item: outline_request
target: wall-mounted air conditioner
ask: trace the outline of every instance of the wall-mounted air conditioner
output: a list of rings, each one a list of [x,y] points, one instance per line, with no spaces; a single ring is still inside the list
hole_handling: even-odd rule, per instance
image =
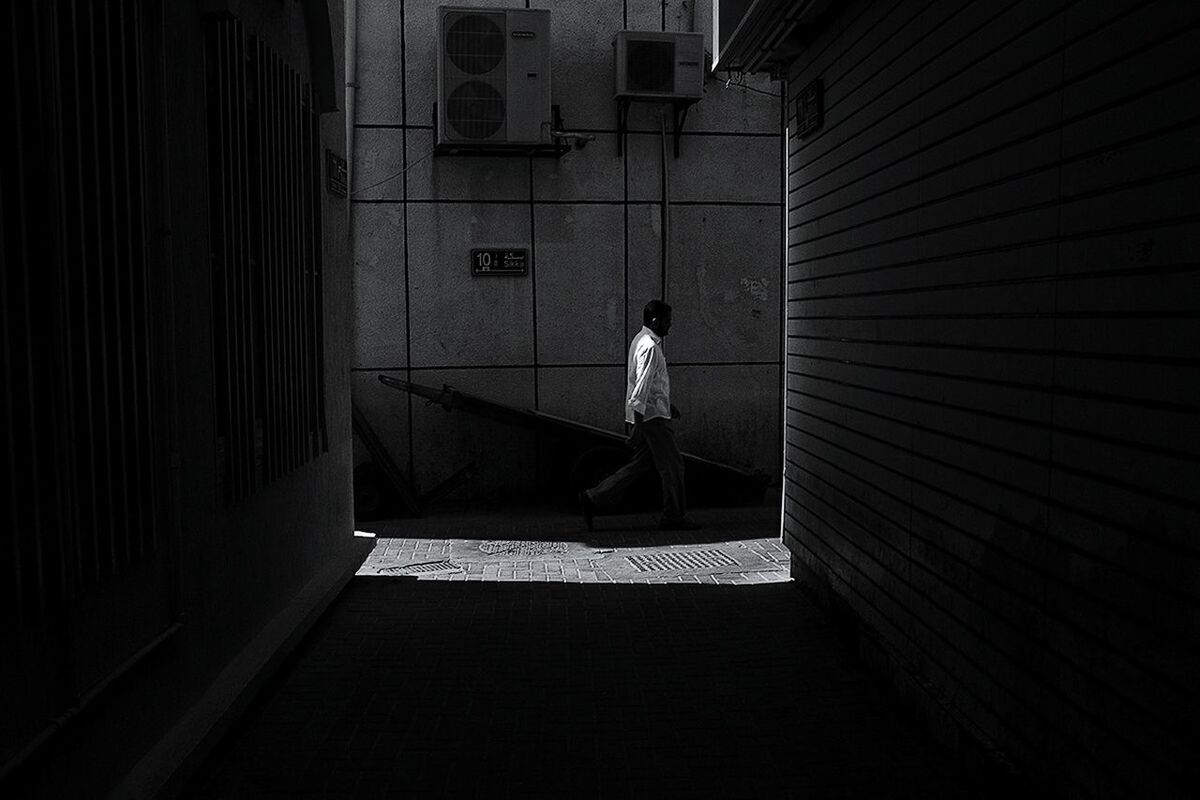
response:
[[[616,97],[652,101],[676,101],[697,100],[702,97],[706,70],[704,50],[704,35],[700,33],[674,32],[619,31],[614,41],[615,51]]]
[[[438,145],[536,145],[551,142],[550,61],[550,14],[549,10],[471,8],[443,6],[438,8],[438,35],[436,136]]]

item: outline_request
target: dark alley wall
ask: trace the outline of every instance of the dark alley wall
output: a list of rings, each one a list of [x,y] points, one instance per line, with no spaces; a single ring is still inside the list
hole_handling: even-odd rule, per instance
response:
[[[788,76],[789,106],[785,533],[798,577],[828,588],[899,675],[914,675],[931,695],[928,704],[1007,755],[1024,776],[1076,796],[1180,796],[1197,781],[1195,758],[1200,590],[1197,393],[1198,217],[1200,9],[1187,2],[860,2],[851,2],[793,63]],[[817,77],[824,81],[825,125],[804,139],[796,137],[796,98]]]
[[[3,627],[4,649],[0,794],[7,797],[153,797],[211,732],[292,633],[352,574],[363,553],[353,539],[349,383],[351,300],[347,200],[325,190],[324,147],[344,155],[342,3],[195,2],[158,4],[127,0],[118,5],[41,4],[44,28],[93,25],[96,42],[119,29],[106,15],[138,27],[145,51],[117,63],[142,70],[145,114],[139,123],[146,182],[145,216],[128,224],[146,237],[128,246],[145,249],[152,289],[154,405],[136,410],[155,421],[156,473],[136,476],[160,488],[157,549],[94,577],[75,574],[74,547],[88,542],[120,497],[91,517],[85,490],[50,513],[83,520],[71,529],[15,530],[50,556],[61,552],[62,592],[43,602],[43,616],[22,628]],[[213,210],[214,130],[233,131],[234,122],[214,120],[213,25],[234,18],[242,22],[248,49],[261,44],[294,72],[294,92],[277,94],[280,108],[312,122],[309,148],[292,139],[295,154],[320,155],[319,183],[305,182],[311,218],[293,206],[293,227],[276,231],[280,245],[316,253],[302,270],[297,259],[275,265],[292,282],[286,296],[261,278],[268,267],[243,239],[239,256],[217,241]],[[324,401],[325,442],[315,442],[285,470],[257,478],[242,495],[229,494],[227,457],[233,445],[218,428],[231,403],[228,377],[218,359],[221,336],[237,336],[242,355],[251,351],[251,316],[218,331],[219,306],[235,307],[222,281],[240,257],[239,314],[259,301],[293,311],[301,283],[320,271],[317,323],[324,332],[323,352],[310,352]],[[124,423],[99,421],[94,450],[80,433],[70,457],[99,466],[91,491],[98,496],[115,453],[131,446]],[[90,293],[85,272],[110,257],[102,236],[81,267],[62,255],[53,236],[39,240],[41,268],[62,269],[64,297]],[[251,468],[265,474],[274,424],[254,401],[239,409]],[[48,72],[45,107],[77,91],[80,105],[106,108],[103,78]],[[130,186],[113,180],[112,195],[72,194],[83,215],[120,218]],[[255,355],[242,395],[272,388],[283,359]],[[238,224],[251,237],[271,205],[247,202],[256,173],[245,167]],[[246,107],[260,114],[266,99],[246,92],[225,95],[226,109],[243,104],[242,131],[251,138],[261,135]],[[322,84],[339,90],[323,113],[300,108],[301,86]],[[33,208],[29,224],[54,229],[58,205]],[[88,162],[103,171],[114,161],[102,140]],[[116,310],[137,287],[117,282],[112,289]],[[38,407],[54,408],[53,386],[37,386]],[[65,39],[47,36],[42,50],[58,58]],[[55,317],[35,320],[40,340],[51,334]],[[298,206],[300,167],[287,171]],[[98,333],[90,356],[98,363],[103,341]],[[57,456],[44,428],[39,446]],[[248,50],[226,63],[251,63]],[[79,670],[79,664],[103,663],[104,669]],[[43,130],[51,145],[62,131]],[[75,416],[80,432],[90,420]]]
[[[573,0],[461,3],[471,6],[551,9],[552,102],[560,106],[565,128],[594,135],[596,140],[557,159],[523,157],[431,157],[436,86],[436,1],[361,0],[358,12],[358,67],[353,209],[356,323],[353,390],[356,402],[400,466],[426,491],[474,460],[479,473],[449,500],[493,502],[533,497],[540,486],[539,471],[564,468],[539,459],[537,440],[527,431],[444,411],[379,384],[378,375],[387,374],[438,388],[444,384],[500,402],[547,412],[616,431],[623,427],[624,360],[629,339],[641,327],[641,309],[648,300],[663,295],[677,309],[668,347],[674,402],[685,414],[677,427],[681,449],[778,477],[780,462],[782,190],[778,84],[754,77],[747,89],[713,78],[686,120],[678,160],[670,157],[669,264],[664,285],[662,264],[663,202],[659,105],[634,104],[624,155],[618,157],[612,40],[620,29],[708,31],[709,4]],[[531,261],[529,275],[504,278],[472,278],[468,251],[483,243],[528,247]]]

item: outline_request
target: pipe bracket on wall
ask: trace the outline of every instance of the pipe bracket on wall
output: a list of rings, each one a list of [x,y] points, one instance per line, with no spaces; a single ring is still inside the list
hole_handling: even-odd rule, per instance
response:
[[[688,111],[692,105],[699,101],[695,99],[671,100],[673,112],[673,149],[674,157],[678,158],[680,154],[680,141],[682,130]],[[617,97],[617,154],[620,158],[624,153],[625,142],[628,129],[628,117],[629,109],[634,99],[630,97]]]
[[[680,139],[682,130],[689,108],[697,101],[693,100],[673,101],[673,150],[674,158],[678,158],[680,154]]]
[[[632,100],[623,96],[617,99],[617,154],[620,158],[624,152],[624,147],[627,131],[628,113]]]

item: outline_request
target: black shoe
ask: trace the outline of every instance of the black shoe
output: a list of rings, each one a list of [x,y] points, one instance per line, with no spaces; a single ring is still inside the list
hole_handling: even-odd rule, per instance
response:
[[[661,520],[659,524],[659,530],[672,531],[692,531],[702,529],[701,525],[686,518],[675,519],[677,520],[665,519]]]
[[[595,507],[585,491],[578,492],[578,499],[582,515],[588,531],[593,531],[593,522],[595,511]]]

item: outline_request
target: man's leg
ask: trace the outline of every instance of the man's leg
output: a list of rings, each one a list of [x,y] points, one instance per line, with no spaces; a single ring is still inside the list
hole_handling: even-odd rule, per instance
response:
[[[684,519],[686,512],[686,495],[684,481],[684,465],[682,457],[675,441],[671,420],[656,418],[643,424],[643,437],[650,451],[661,478],[663,501],[663,522],[677,522]]]
[[[638,435],[633,456],[628,462],[591,489],[583,493],[588,502],[598,509],[618,503],[643,474],[653,468],[654,458],[647,444],[645,436]]]

